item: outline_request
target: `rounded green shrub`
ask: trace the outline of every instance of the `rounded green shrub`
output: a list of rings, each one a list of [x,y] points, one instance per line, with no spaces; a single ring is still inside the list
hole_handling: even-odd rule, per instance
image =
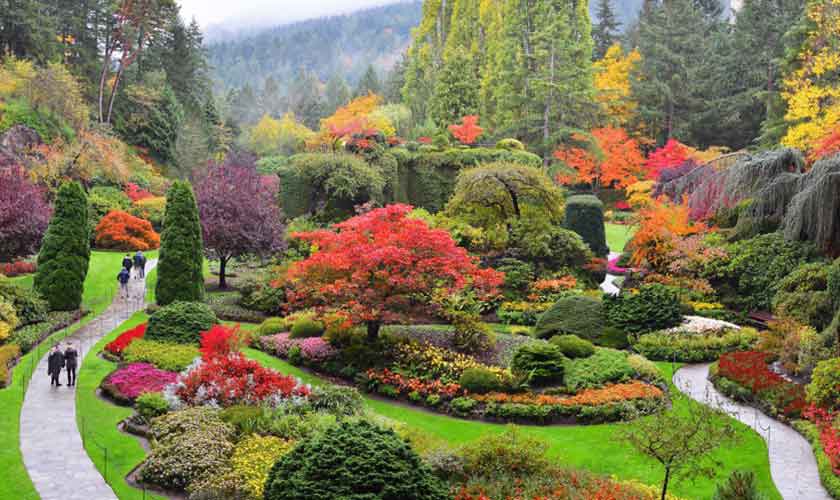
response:
[[[264,500],[299,500],[322,499],[365,500],[443,500],[449,497],[447,489],[412,449],[408,443],[392,432],[365,421],[344,421],[309,439],[303,441],[274,465],[266,482]]]
[[[81,186],[74,181],[62,185],[58,192],[52,218],[44,237],[37,261],[37,269],[34,279],[34,287],[49,304],[52,310],[74,310],[79,308],[81,304],[85,278],[87,274],[90,255],[90,238],[88,225],[87,200]],[[116,270],[113,279],[116,280]]]
[[[511,368],[515,373],[529,376],[531,383],[538,384],[562,383],[566,359],[559,347],[548,343],[540,342],[531,342],[518,348],[512,359]]]
[[[465,369],[460,376],[459,383],[463,388],[472,393],[481,394],[485,394],[499,389],[501,385],[499,378],[495,373],[486,368],[479,367]]]
[[[284,318],[272,317],[263,321],[260,325],[258,331],[259,336],[266,336],[281,333],[287,331],[287,323]]]
[[[144,393],[137,397],[135,401],[135,407],[137,411],[142,417],[148,421],[150,421],[154,418],[164,415],[169,411],[169,404],[162,394],[158,392],[154,392],[152,393]]]
[[[540,316],[535,327],[535,334],[542,339],[557,334],[572,334],[584,339],[593,340],[600,335],[605,326],[601,301],[588,297],[580,295],[562,298]]]
[[[558,347],[565,356],[569,358],[585,358],[591,356],[595,353],[595,346],[589,341],[572,334],[558,335],[551,338],[550,343]]]
[[[773,311],[775,315],[791,318],[820,330],[824,329],[831,322],[835,310],[832,299],[828,290],[828,280],[834,265],[821,262],[815,262],[801,265],[776,284],[777,290],[772,302]]]
[[[618,295],[612,296],[607,295],[604,299],[604,307],[607,320],[610,325],[629,333],[642,333],[665,329],[679,325],[682,320],[682,312],[681,303],[675,292],[660,284],[642,285],[637,293],[630,293],[624,292]]]
[[[604,221],[604,205],[595,195],[576,195],[569,197],[566,201],[564,226],[580,235],[596,256],[605,257],[610,253],[606,241],[606,235]]]
[[[151,340],[144,338],[134,340],[123,352],[123,360],[127,363],[149,363],[162,370],[180,372],[187,368],[197,358],[201,356],[197,346],[188,344],[175,345],[171,343]]]
[[[523,143],[517,139],[511,138],[500,139],[496,144],[496,149],[502,149],[512,151],[524,151],[525,147]]]
[[[302,317],[297,320],[294,323],[291,330],[290,338],[298,338],[319,337],[324,333],[325,327],[323,323],[310,317]]]
[[[204,258],[202,233],[195,196],[189,182],[177,181],[168,189],[158,266],[158,278],[155,291],[158,305],[165,305],[178,301],[203,301],[205,291],[204,287],[203,268]]]
[[[187,344],[197,344],[200,340],[200,333],[210,329],[213,325],[218,323],[216,316],[208,305],[198,302],[182,302],[178,301],[160,308],[150,316],[144,340],[154,340],[163,342]]]
[[[811,382],[806,388],[806,397],[809,402],[814,404],[819,407],[834,410],[840,408],[840,394],[837,389],[840,384],[840,357],[819,362],[813,372]]]

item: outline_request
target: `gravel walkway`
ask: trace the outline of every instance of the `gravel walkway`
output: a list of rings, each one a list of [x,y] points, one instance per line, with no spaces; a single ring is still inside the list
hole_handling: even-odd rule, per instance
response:
[[[51,387],[47,371],[47,355],[45,354],[33,375],[26,393],[20,419],[20,446],[28,473],[42,500],[116,500],[116,496],[97,470],[85,451],[76,423],[74,387],[67,387],[66,373],[62,372],[61,379],[62,387]],[[129,299],[123,299],[117,294],[109,307],[100,315],[68,338],[65,342],[72,342],[80,353],[79,366],[90,348],[103,337],[112,331],[145,305],[145,281],[133,278],[129,284],[130,294]],[[156,260],[150,260],[147,264],[147,272],[156,266]]]
[[[821,484],[816,462],[810,444],[797,432],[793,429],[751,407],[739,404],[719,393],[708,379],[709,364],[686,365],[676,372],[673,379],[674,384],[684,393],[699,402],[723,410],[755,430],[768,444],[771,475],[777,488],[785,500],[830,500],[831,498]]]

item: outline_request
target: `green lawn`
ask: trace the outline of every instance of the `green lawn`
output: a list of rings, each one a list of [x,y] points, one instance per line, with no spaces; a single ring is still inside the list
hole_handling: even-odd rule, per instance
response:
[[[636,230],[636,226],[606,223],[605,226],[607,242],[611,252],[621,253],[623,250],[626,244],[632,237]]]
[[[84,419],[88,437],[86,448],[100,472],[105,474],[103,445],[109,448],[108,480],[121,499],[142,499],[142,493],[126,484],[124,478],[146,455],[136,439],[116,430],[117,423],[130,414],[130,410],[106,403],[95,396],[95,389],[101,381],[116,365],[89,354],[80,375],[77,397],[77,416],[80,425]],[[656,464],[640,455],[627,445],[616,441],[614,437],[620,424],[587,426],[522,426],[523,431],[549,443],[549,455],[560,463],[614,476],[620,479],[633,479],[657,486],[663,474]],[[771,500],[781,498],[771,480],[765,442],[746,426],[738,424],[740,441],[716,452],[716,456],[724,465],[714,478],[678,482],[672,486],[672,492],[688,499],[712,497],[717,484],[723,481],[733,470],[749,470],[755,472],[759,486]],[[376,413],[407,425],[417,435],[430,442],[447,442],[455,446],[490,432],[501,432],[505,426],[453,418],[386,402],[378,399],[366,398],[367,406]],[[313,385],[324,384],[323,380],[274,357],[253,349],[247,349],[246,354],[264,365],[295,376]],[[101,342],[93,353],[124,330],[146,320],[145,314],[138,313]],[[695,402],[680,395],[674,398],[674,411],[687,411]],[[673,370],[670,363],[658,363],[660,368],[670,380]],[[241,325],[248,330],[256,325]],[[677,394],[672,385],[672,394]]]
[[[47,348],[43,345],[24,356],[14,370],[11,384],[8,388],[0,390],[0,472],[0,499],[12,498],[24,500],[37,499],[38,495],[25,469],[19,447],[19,421],[24,392],[32,371]],[[102,312],[109,304],[117,289],[116,275],[120,267],[122,257],[121,253],[96,251],[92,253],[83,296],[83,307],[92,312],[79,323],[56,333],[44,343],[50,345],[70,334]],[[22,284],[31,286],[32,276],[25,276],[14,279]],[[157,253],[149,253],[153,258]]]

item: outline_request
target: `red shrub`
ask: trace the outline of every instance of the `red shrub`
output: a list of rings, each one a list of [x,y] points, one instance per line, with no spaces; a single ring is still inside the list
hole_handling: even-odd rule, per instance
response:
[[[115,355],[121,355],[123,352],[134,340],[143,338],[145,334],[147,323],[143,323],[120,334],[116,339],[105,346],[105,350]]]
[[[231,328],[220,325],[214,325],[211,329],[201,334],[200,345],[200,351],[204,360],[208,361],[214,358],[222,357],[226,357],[238,352],[245,343],[245,336],[238,325]]]
[[[127,196],[134,202],[147,198],[155,196],[152,193],[141,188],[135,184],[129,182],[126,186],[124,191]]]
[[[13,277],[21,275],[34,273],[37,269],[36,263],[24,261],[17,261],[12,263],[4,263],[0,264],[0,273],[8,277]]]
[[[386,369],[379,371],[370,369],[366,372],[367,380],[373,384],[388,385],[394,387],[400,395],[407,395],[412,392],[416,392],[423,396],[436,395],[446,399],[450,399],[465,393],[458,383],[443,384],[440,380],[425,381],[418,378],[410,378]]]
[[[774,407],[779,409],[783,415],[789,418],[799,418],[806,405],[804,388],[800,385],[788,381],[778,374],[769,369],[768,364],[770,354],[756,351],[746,351],[725,354],[721,356],[718,365],[718,374],[748,389],[755,395],[772,403]]]
[[[840,434],[833,424],[836,417],[836,413],[811,405],[808,409],[803,412],[804,416],[815,424],[820,432],[820,439],[824,452],[828,457],[834,474],[840,475]]]
[[[204,361],[196,368],[181,376],[176,393],[180,399],[190,405],[201,405],[212,401],[223,407],[244,404],[256,405],[272,397],[284,399],[295,396],[306,397],[311,393],[309,387],[302,385],[295,377],[283,375],[276,371],[265,368],[259,363],[237,353],[224,357],[215,357]]]
[[[459,140],[462,144],[469,145],[474,144],[478,138],[483,134],[484,129],[478,125],[479,116],[475,115],[469,115],[462,118],[462,124],[458,125],[450,125],[449,130],[455,138]]]
[[[144,251],[158,248],[160,244],[160,236],[154,230],[150,222],[131,215],[122,211],[111,211],[100,221],[95,230],[96,234],[95,244],[98,248],[128,251],[140,250]]]

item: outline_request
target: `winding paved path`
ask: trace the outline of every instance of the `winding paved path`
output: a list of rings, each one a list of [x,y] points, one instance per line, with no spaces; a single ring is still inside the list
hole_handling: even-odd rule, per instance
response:
[[[821,484],[816,462],[810,444],[797,432],[793,429],[751,407],[739,404],[719,393],[708,379],[709,364],[686,365],[676,372],[673,379],[674,384],[684,393],[701,403],[723,410],[755,430],[766,441],[768,446],[771,475],[777,488],[785,500],[832,500]]]
[[[51,387],[47,371],[47,355],[44,355],[32,377],[26,393],[20,419],[20,446],[28,473],[42,500],[116,500],[116,496],[97,470],[85,451],[76,423],[74,389],[66,386],[66,373],[61,374],[62,387]],[[130,299],[121,299],[118,293],[111,304],[104,312],[64,341],[73,343],[80,352],[79,367],[89,349],[145,305],[145,282],[132,277],[130,284]],[[147,264],[147,272],[156,266],[156,260],[150,260]]]

